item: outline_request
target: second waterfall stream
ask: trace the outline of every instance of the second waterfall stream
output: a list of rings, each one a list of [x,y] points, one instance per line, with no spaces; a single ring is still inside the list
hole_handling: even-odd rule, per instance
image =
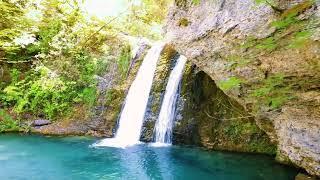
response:
[[[169,79],[168,83],[166,87],[165,95],[163,100],[160,112],[159,117],[156,123],[154,132],[155,146],[168,145],[172,144],[172,135],[173,121],[175,117],[176,104],[178,96],[178,89],[183,75],[184,69],[187,59],[185,56],[180,56],[178,59],[176,64],[169,77]]]
[[[95,146],[104,146],[125,148],[126,147],[135,145],[141,143],[139,141],[149,97],[158,60],[165,45],[164,43],[158,43],[149,50],[140,67],[136,77],[129,90],[120,116],[118,128],[114,138],[107,138],[93,145]],[[172,129],[179,86],[187,59],[183,55],[178,58],[176,65],[170,74],[159,116],[154,129],[154,138],[155,142],[154,145],[158,146],[167,145],[172,143]]]
[[[155,72],[158,60],[163,49],[165,43],[156,43],[148,52],[143,61],[135,79],[132,84],[129,90],[126,98],[125,103],[120,116],[118,129],[116,134],[114,138],[109,138],[105,139],[100,142],[95,144],[94,146],[101,146],[120,147],[125,148],[125,147],[134,145],[139,143],[140,135],[148,100],[152,85],[153,79]]]

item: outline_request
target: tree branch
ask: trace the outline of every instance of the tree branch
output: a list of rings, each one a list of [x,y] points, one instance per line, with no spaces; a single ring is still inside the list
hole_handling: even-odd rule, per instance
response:
[[[84,44],[85,48],[87,44],[90,39],[106,27],[121,16],[129,9],[129,7],[124,11],[122,12],[117,16],[113,18],[98,29],[98,30],[88,37]]]
[[[13,64],[24,63],[28,63],[32,61],[32,60],[18,61],[7,61],[6,58],[1,58],[0,61],[1,62],[9,64]]]

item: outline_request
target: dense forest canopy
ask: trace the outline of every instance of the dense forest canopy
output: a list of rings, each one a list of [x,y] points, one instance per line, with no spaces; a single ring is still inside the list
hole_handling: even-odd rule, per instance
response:
[[[128,43],[118,37],[119,33],[135,36],[141,36],[156,40],[161,38],[161,24],[165,17],[167,9],[170,4],[170,0],[161,0],[125,1],[124,11],[119,12],[115,15],[101,17],[89,13],[86,8],[91,1],[75,0],[1,0],[0,5],[0,71],[4,77],[0,85],[0,102],[1,114],[6,109],[18,116],[24,113],[31,113],[53,119],[69,111],[74,103],[81,103],[89,107],[93,105],[97,91],[95,76],[101,74],[108,64],[108,56],[114,52],[112,48],[122,47],[118,54],[119,68],[126,73],[131,55],[128,49]],[[15,122],[8,116],[4,115],[0,117],[8,121],[1,121],[0,130],[8,129],[7,125],[14,127]],[[5,78],[5,68],[9,73],[9,77]]]

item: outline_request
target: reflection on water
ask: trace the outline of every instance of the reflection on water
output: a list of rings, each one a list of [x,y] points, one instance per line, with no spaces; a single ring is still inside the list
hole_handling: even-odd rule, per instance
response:
[[[104,147],[105,148],[98,148],[88,147],[96,140],[83,138],[47,138],[35,136],[0,135],[0,145],[6,147],[0,151],[0,157],[10,157],[0,159],[0,180],[30,179],[66,180],[73,179],[139,179],[188,179],[192,179],[238,180],[262,180],[277,179],[286,180],[293,179],[296,174],[296,170],[275,163],[272,158],[260,155],[239,154],[219,152],[208,152],[203,150],[171,146],[172,147],[153,147],[146,144],[143,144],[124,149]]]

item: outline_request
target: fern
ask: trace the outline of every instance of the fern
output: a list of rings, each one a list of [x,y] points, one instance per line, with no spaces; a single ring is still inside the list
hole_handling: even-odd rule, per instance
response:
[[[288,100],[293,98],[292,94],[291,93],[291,87],[285,84],[284,80],[284,76],[281,74],[277,74],[270,77],[262,82],[262,87],[258,88],[259,89],[254,90],[251,96],[255,98],[260,102],[265,105],[269,106],[271,109],[275,109],[279,108],[288,101]]]
[[[130,67],[129,68],[131,57],[131,49],[129,45],[127,46],[126,46],[122,48],[120,56],[118,62],[118,68],[120,72],[122,77],[125,77],[126,74]]]
[[[293,40],[291,42],[288,47],[291,48],[299,48],[306,44],[309,41],[312,34],[312,32],[310,31],[303,31],[295,33]]]
[[[256,48],[260,49],[267,50],[271,51],[276,49],[278,45],[277,46],[277,42],[273,37],[269,37],[269,38],[264,39],[262,42],[257,45],[256,44]]]
[[[19,131],[20,128],[17,121],[14,120],[10,115],[5,112],[5,110],[1,109],[0,110],[0,134],[1,132],[12,131]]]
[[[197,5],[199,5],[201,0],[192,0],[192,4]]]
[[[271,25],[276,28],[278,29],[282,29],[286,28],[291,25],[297,22],[298,20],[292,15],[293,16],[289,16],[283,19],[272,22],[272,24]]]
[[[224,81],[219,82],[218,85],[221,89],[227,91],[231,89],[240,87],[240,85],[242,81],[236,77],[232,77]]]

